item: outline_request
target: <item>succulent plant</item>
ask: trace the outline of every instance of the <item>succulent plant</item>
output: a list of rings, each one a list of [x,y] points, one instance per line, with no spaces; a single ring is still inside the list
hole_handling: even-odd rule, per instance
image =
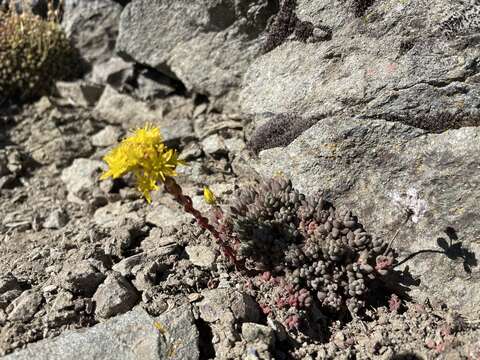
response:
[[[2,66],[0,70],[0,94],[5,97],[16,100],[26,100],[46,94],[50,91],[54,82],[60,80],[75,76],[80,72],[79,61],[75,51],[58,23],[53,19],[45,20],[30,13],[26,13],[19,15],[13,12],[8,12],[0,17],[0,62]]]
[[[353,315],[358,315],[367,303],[369,290],[391,271],[395,259],[393,252],[384,253],[388,246],[380,239],[374,238],[367,232],[351,211],[340,211],[320,196],[308,198],[293,188],[290,181],[283,179],[273,179],[264,182],[255,187],[239,189],[223,221],[223,229],[230,229],[231,233],[229,237],[236,240],[232,246],[237,252],[238,259],[244,262],[248,271],[257,271],[259,291],[264,294],[272,292],[268,289],[273,286],[281,289],[276,297],[269,300],[269,304],[263,304],[263,308],[290,308],[285,314],[286,325],[298,324],[298,320],[308,315],[308,309],[315,304],[326,313],[339,315],[348,311]]]

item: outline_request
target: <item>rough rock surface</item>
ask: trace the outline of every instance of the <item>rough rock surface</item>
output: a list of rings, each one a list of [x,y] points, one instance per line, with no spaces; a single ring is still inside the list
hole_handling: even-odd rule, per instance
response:
[[[191,216],[182,212],[178,209],[172,208],[162,204],[158,204],[158,205],[152,208],[148,213],[146,219],[147,222],[155,225],[155,226],[164,228],[167,227],[177,229],[184,223],[191,221]]]
[[[19,134],[18,142],[21,142],[25,149],[33,160],[43,165],[54,164],[60,168],[70,165],[74,159],[81,157],[86,157],[90,156],[93,150],[91,144],[87,135],[91,130],[92,123],[88,116],[83,116],[78,113],[69,113],[53,107],[51,102],[46,98],[42,98],[36,105],[35,110],[31,116],[27,116],[23,124],[24,128]],[[30,126],[35,126],[35,132],[29,131]],[[64,136],[60,134],[68,134],[68,138]]]
[[[111,273],[105,280],[103,284],[99,286],[99,287],[93,296],[96,306],[95,312],[98,317],[103,318],[108,318],[118,314],[124,313],[130,310],[136,303],[138,299],[138,294],[135,288],[122,276],[116,273]]]
[[[91,138],[92,145],[99,147],[107,147],[115,145],[121,137],[122,131],[116,127],[112,126],[107,126]]]
[[[53,229],[59,229],[65,226],[68,222],[69,218],[68,219],[68,214],[62,209],[57,209],[50,213],[49,215],[43,224],[43,227]]]
[[[0,329],[0,357],[14,352],[11,358],[90,358],[267,359],[480,359],[478,206],[479,153],[478,128],[465,126],[479,124],[479,5],[477,0],[150,0],[67,0],[63,24],[93,68],[86,78],[74,83],[60,83],[57,95],[31,104],[9,104],[0,96],[0,271]],[[348,206],[374,235],[390,240],[396,236],[393,247],[399,248],[403,280],[414,299],[372,292],[376,304],[361,319],[335,318],[315,310],[298,331],[283,327],[276,308],[301,300],[294,293],[277,303],[269,288],[258,291],[250,272],[239,273],[224,256],[213,238],[199,227],[160,186],[150,206],[139,196],[132,177],[98,182],[103,156],[119,138],[148,121],[160,127],[167,145],[176,148],[189,165],[180,167],[176,179],[197,209],[207,216],[214,208],[204,202],[202,188],[208,184],[222,208],[229,208],[234,190],[253,183],[254,168],[264,175],[289,175],[295,186],[309,195],[319,189],[338,206]],[[255,161],[248,152],[283,146],[265,152]],[[113,52],[119,26],[121,58]],[[257,280],[263,281],[271,275],[263,273]]]
[[[371,4],[360,18],[351,12],[345,1],[307,0],[298,0],[296,11],[300,19],[332,28],[332,38],[328,41],[309,43],[288,41],[256,60],[249,68],[244,78],[240,103],[243,111],[252,115],[266,112],[281,113],[295,113],[304,116],[322,117],[337,114],[353,114],[368,118],[379,118],[407,123],[417,127],[436,131],[465,125],[480,124],[479,89],[478,4],[472,6],[447,0],[429,1],[402,1],[394,0],[362,2]],[[455,17],[461,20],[454,22]]]
[[[254,58],[260,54],[262,42],[260,36],[265,29],[268,20],[277,10],[274,2],[265,0],[252,0],[241,2],[232,0],[220,1],[215,0],[201,1],[174,0],[160,1],[138,0],[130,3],[121,15],[120,28],[116,51],[122,56],[150,66],[182,81],[189,90],[215,98],[225,97],[229,93],[238,89],[243,74]],[[225,103],[230,106],[234,104]]]
[[[41,294],[30,290],[24,292],[9,305],[6,310],[8,314],[8,320],[19,320],[23,322],[27,322],[31,320],[37,311],[43,299]]]
[[[71,166],[65,169],[62,173],[62,181],[65,183],[72,201],[77,201],[81,203],[88,193],[92,192],[93,188],[98,182],[98,178],[105,166],[103,162],[87,159],[76,159]]]
[[[155,108],[155,107],[139,101],[125,94],[121,94],[111,87],[107,86],[95,108],[96,114],[111,124],[123,124],[127,127],[132,128],[142,127],[145,122],[154,122],[162,118],[163,112],[161,108]]]
[[[198,339],[198,332],[193,323],[193,317],[190,309],[180,308],[164,314],[156,319],[151,317],[142,308],[135,308],[134,310],[81,332],[70,331],[53,340],[47,340],[31,345],[25,349],[3,358],[7,360],[16,360],[29,359],[48,360],[52,359],[65,360],[74,358],[79,360],[102,359],[108,360],[161,359],[185,359],[194,360],[199,358]],[[162,323],[166,330],[165,334],[154,327],[156,322]]]
[[[85,260],[78,263],[65,265],[60,273],[58,278],[60,286],[69,291],[75,294],[93,295],[100,284],[104,281],[106,276],[99,271],[88,261]]]
[[[204,298],[198,305],[200,316],[204,321],[211,323],[227,318],[232,315],[237,319],[244,321],[258,321],[259,317],[259,310],[257,305],[251,297],[245,294],[227,289],[217,288],[219,289],[207,290],[202,293]]]
[[[185,250],[189,257],[189,260],[196,266],[202,267],[209,268],[214,264],[216,258],[216,254],[210,247],[204,246],[186,246]]]
[[[118,33],[118,22],[122,11],[122,7],[114,1],[110,0],[82,1],[83,0],[64,0],[63,27],[67,35],[72,41],[84,59],[91,64],[106,62],[113,54]]]
[[[420,252],[403,265],[408,267],[415,278],[421,279],[419,287],[412,288],[412,294],[418,295],[420,300],[430,296],[441,299],[451,306],[473,314],[479,311],[480,297],[478,260],[480,256],[480,223],[477,215],[480,196],[476,190],[480,185],[480,158],[474,154],[480,154],[480,129],[474,127],[451,130],[441,134],[430,134],[406,125],[378,120],[372,121],[339,117],[333,117],[321,121],[312,127],[285,148],[275,148],[261,152],[255,169],[264,176],[284,175],[292,179],[294,186],[306,194],[313,194],[320,191],[336,204],[350,208],[359,216],[367,230],[388,240],[400,229],[394,246],[400,249],[401,258]],[[407,211],[412,213],[407,223]]]
[[[203,299],[197,305],[200,319],[208,324],[213,337],[212,341],[212,345],[217,358],[226,359],[230,357],[237,358],[232,352],[235,344],[234,341],[237,337],[236,333],[236,329],[239,324],[243,322],[257,322],[260,314],[258,306],[253,299],[249,295],[227,288],[216,288],[218,289],[206,290],[202,292]],[[240,359],[246,354],[240,353]]]
[[[60,81],[56,83],[56,92],[58,96],[62,98],[66,105],[75,105],[87,108],[94,106],[102,94],[104,89],[103,86],[85,82],[84,81],[66,82]]]

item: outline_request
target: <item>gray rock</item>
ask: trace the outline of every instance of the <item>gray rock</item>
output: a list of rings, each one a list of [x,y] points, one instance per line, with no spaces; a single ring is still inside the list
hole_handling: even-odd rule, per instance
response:
[[[112,57],[118,33],[118,25],[122,7],[114,1],[110,0],[82,1],[83,0],[65,0],[63,10],[63,20],[62,25],[66,33],[85,60],[92,64],[104,62],[108,60]]]
[[[0,309],[4,309],[15,299],[22,294],[21,284],[13,274],[8,273],[0,277]]]
[[[96,186],[99,176],[106,166],[103,162],[89,159],[75,159],[72,165],[62,171],[61,179],[65,184],[69,193],[69,200],[75,202],[83,203]]]
[[[197,159],[202,156],[203,153],[201,148],[198,144],[197,142],[191,142],[182,150],[181,154],[181,158],[184,160],[189,161]]]
[[[257,322],[260,318],[259,308],[253,298],[234,289],[230,288],[219,288],[215,289],[202,291],[203,299],[197,303],[199,317],[208,324],[211,329],[212,335],[212,343],[216,354],[231,354],[234,346],[234,339],[238,339],[238,327],[240,323],[247,322]]]
[[[118,222],[117,221],[117,225],[113,227],[110,231],[111,236],[108,240],[104,242],[104,248],[106,253],[115,257],[123,257],[126,251],[131,248],[134,239],[135,233],[133,227],[127,226],[122,226],[125,225]]]
[[[8,315],[8,320],[13,321],[17,321],[26,322],[30,321],[38,310],[43,300],[42,294],[32,290],[25,291],[18,297],[7,307],[6,311]]]
[[[211,268],[214,263],[216,259],[216,255],[214,251],[210,247],[206,246],[199,245],[197,246],[186,246],[185,250],[189,257],[189,259],[193,265],[206,268]]]
[[[234,319],[235,319],[247,322],[258,322],[260,315],[259,308],[255,301],[250,296],[230,288],[219,288],[215,289],[207,290],[202,291],[203,300],[197,303],[200,316],[205,322],[212,323],[218,321],[232,313]]]
[[[118,263],[113,266],[112,269],[113,270],[119,273],[123,276],[128,276],[132,275],[132,269],[136,266],[142,263],[145,259],[145,254],[141,253],[129,257],[122,260]]]
[[[241,152],[241,151],[245,149],[245,143],[242,139],[237,137],[233,137],[233,138],[223,140],[226,146],[226,147],[230,153],[237,154]]]
[[[157,261],[150,261],[144,264],[138,265],[132,270],[135,274],[135,280],[134,278],[133,283],[136,289],[140,291],[144,291],[151,288],[158,283],[157,279],[160,272],[165,270],[165,266]]]
[[[0,176],[13,174],[15,176],[21,173],[21,171],[25,169],[25,164],[26,154],[21,151],[20,149],[15,146],[7,146],[0,150]]]
[[[95,292],[100,284],[105,280],[106,276],[103,274],[87,260],[83,260],[78,263],[72,264],[65,264],[64,267],[58,276],[58,282],[61,287],[75,294],[79,295],[92,296]]]
[[[213,183],[209,185],[210,189],[214,193],[216,197],[221,198],[226,198],[233,193],[236,187],[235,184],[226,182],[221,182],[217,183]]]
[[[176,90],[172,80],[168,77],[154,70],[150,69],[146,69],[139,73],[136,79],[136,84],[135,95],[139,98],[145,101],[151,100],[157,98],[164,98],[174,93]]]
[[[103,86],[96,84],[92,84],[82,81],[77,81],[73,82],[56,82],[56,89],[57,95],[64,99],[69,105],[74,105],[82,107],[87,108],[94,106],[100,98],[104,90]]]
[[[177,167],[177,174],[182,177],[188,178],[191,181],[195,183],[205,183],[207,178],[205,169],[201,159],[189,162],[187,166]],[[224,161],[226,159],[221,159]]]
[[[169,354],[165,358],[180,360],[182,359],[193,360],[200,358],[199,340],[200,334],[195,325],[195,320],[193,316],[192,309],[189,303],[166,312],[157,318],[156,325],[161,327],[160,333],[164,332],[164,341],[161,342],[161,354]]]
[[[112,126],[109,125],[96,134],[91,137],[92,145],[99,147],[106,147],[111,146],[117,144],[119,139],[123,133],[118,127]]]
[[[158,123],[161,130],[162,136],[164,140],[166,145],[170,147],[178,147],[181,142],[185,143],[196,138],[193,131],[192,120],[186,117],[177,118],[176,116],[172,118],[166,118],[159,122]]]
[[[119,190],[119,194],[122,200],[134,200],[143,199],[141,194],[137,189],[133,188],[122,188]]]
[[[26,154],[24,153],[19,149],[15,147],[10,147],[8,148],[7,149],[7,158],[8,160],[7,167],[10,172],[14,174],[18,174],[23,170],[25,169],[25,162]]]
[[[146,218],[146,222],[154,225],[161,228],[166,228],[170,227],[178,229],[184,224],[192,222],[193,217],[179,209],[179,208],[167,206],[162,204],[159,204],[148,212]]]
[[[117,273],[111,273],[99,287],[92,298],[96,304],[95,315],[101,318],[108,318],[118,314],[124,313],[130,310],[137,303],[139,296],[136,289],[122,276]]]
[[[53,106],[53,105],[49,97],[48,96],[44,96],[40,98],[34,105],[35,110],[39,113],[45,113],[51,110]]]
[[[17,298],[22,294],[22,290],[20,288],[16,289],[8,290],[0,295],[0,309],[5,309],[9,306],[11,302]]]
[[[242,335],[244,339],[248,342],[261,342],[268,345],[273,348],[275,340],[275,335],[273,329],[267,326],[259,324],[246,322],[242,324]]]
[[[271,355],[269,350],[272,350],[274,348],[275,340],[275,334],[271,328],[267,326],[253,323],[242,323],[242,335],[243,339],[247,342],[246,347],[245,355],[245,359],[274,359]]]
[[[106,228],[116,228],[125,224],[126,221],[137,222],[142,222],[143,218],[135,211],[135,207],[132,207],[132,203],[127,203],[123,204],[119,201],[107,204],[107,205],[96,210],[93,216],[93,219],[97,225]]]
[[[225,145],[224,139],[217,134],[213,134],[202,140],[201,144],[205,153],[211,155],[219,155],[226,154],[227,152],[226,143]]]
[[[93,64],[91,71],[87,76],[87,79],[94,84],[104,85],[108,85],[119,91],[124,91],[127,83],[132,80],[135,76],[134,63],[128,62],[117,56],[113,55],[112,57],[105,61]]]
[[[177,77],[186,85],[187,89],[216,98],[225,97],[229,92],[234,93],[238,87],[243,73],[254,58],[259,55],[261,48],[261,34],[264,30],[268,20],[277,10],[275,5],[265,0],[251,0],[246,3],[230,0],[220,2],[215,0],[201,1],[183,1],[171,0],[156,2],[145,0],[139,0],[129,3],[122,13],[117,48],[118,53],[122,56],[150,66],[170,76]]]
[[[69,217],[67,213],[64,209],[56,209],[50,213],[43,224],[43,227],[49,229],[60,229],[64,227],[68,222],[69,221]]]
[[[461,13],[467,11],[467,5],[447,0],[428,2],[388,3],[376,2],[368,9],[368,13],[363,19],[353,16],[344,2],[340,1],[327,5],[324,0],[298,1],[297,14],[300,19],[323,24],[333,29],[332,41],[313,43],[287,42],[263,56],[256,59],[245,75],[240,99],[242,111],[251,114],[258,114],[266,112],[298,114],[305,116],[328,116],[336,114],[360,115],[365,118],[379,118],[396,121],[435,131],[480,123],[478,72],[473,64],[477,63],[480,52],[475,35],[478,31],[473,22],[460,22],[464,28],[461,36],[449,38],[443,34],[442,29],[454,11]]]
[[[211,205],[207,204],[205,201],[204,195],[203,194],[201,195],[194,196],[193,195],[192,200],[193,207],[199,211],[204,214],[208,214],[208,213],[211,209]],[[212,190],[217,198],[218,200],[218,194],[214,191]]]
[[[143,102],[139,101],[128,95],[118,93],[114,88],[107,86],[95,108],[95,113],[100,117],[112,124],[119,124],[128,129],[139,127],[143,127],[147,123],[155,123],[163,117],[163,112],[161,107],[158,108],[152,107]]]
[[[134,78],[134,64],[123,60],[123,59],[117,56],[114,56],[105,62],[94,64],[91,72],[89,75],[89,80],[97,84],[109,85],[115,89],[122,91],[128,81]]]
[[[141,244],[141,247],[145,253],[149,254],[149,256],[164,256],[169,255],[175,252],[178,247],[175,236],[163,236],[163,229],[159,228],[153,228],[150,232],[148,237],[143,240]]]
[[[55,298],[52,303],[52,310],[56,311],[60,311],[72,308],[74,307],[73,296],[73,294],[67,291],[60,291]]]
[[[138,307],[127,313],[116,317],[105,322],[80,331],[67,331],[53,339],[47,339],[30,345],[25,349],[6,356],[5,360],[20,360],[27,359],[48,360],[52,359],[61,360],[73,359],[84,360],[98,359],[107,360],[130,360],[141,359],[150,360],[171,359],[178,360],[182,359],[191,360],[199,360],[199,333],[195,325],[192,312],[189,306],[183,306],[167,312],[156,318],[149,316],[146,311]],[[156,323],[161,324],[162,332],[155,328]]]
[[[127,93],[138,99],[145,101],[150,101],[157,98],[164,98],[172,94],[176,91],[178,85],[175,81],[161,73],[151,68],[143,69],[131,62],[128,62],[117,56],[115,56],[106,62],[94,65],[88,80],[98,84],[107,84],[116,90],[122,93]]]
[[[368,121],[338,117],[333,117],[321,121],[305,132],[287,147],[270,149],[260,153],[260,161],[252,163],[260,174],[266,177],[283,175],[291,179],[295,187],[306,194],[315,194],[318,190],[333,201],[336,207],[348,207],[355,213],[368,231],[388,241],[400,230],[394,245],[400,252],[400,259],[421,250],[431,250],[413,257],[402,266],[409,266],[412,275],[421,280],[420,286],[412,288],[411,294],[421,301],[426,297],[445,301],[450,307],[461,308],[464,312],[478,313],[480,301],[480,284],[474,280],[479,272],[480,247],[474,240],[480,238],[480,223],[477,214],[480,201],[480,157],[475,155],[480,153],[480,128],[471,127],[448,131],[441,134],[429,134],[424,131],[398,123],[382,121]],[[411,219],[404,225],[407,210],[412,212]],[[456,246],[441,254],[451,241]]]
[[[0,326],[4,326],[6,324],[7,320],[7,316],[4,310],[2,309],[0,309]],[[0,5],[1,7],[1,3]],[[0,10],[1,12],[1,8]]]
[[[11,273],[3,274],[0,278],[0,294],[2,294],[8,291],[14,290],[16,289],[20,289],[20,284],[16,277]]]
[[[32,158],[37,162],[43,165],[55,164],[58,168],[62,169],[71,165],[74,159],[79,158],[88,158],[94,150],[87,134],[91,130],[92,122],[87,120],[83,112],[65,112],[61,111],[56,107],[44,114],[39,115],[34,121],[35,131],[28,134],[28,137],[22,144],[28,152],[28,156]],[[59,136],[59,132],[63,134],[69,136]]]

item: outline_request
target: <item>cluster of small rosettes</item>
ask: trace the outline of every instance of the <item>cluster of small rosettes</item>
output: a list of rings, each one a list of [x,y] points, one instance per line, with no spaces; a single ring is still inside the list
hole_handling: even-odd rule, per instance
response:
[[[230,208],[230,212],[225,218],[238,242],[234,245],[238,256],[248,269],[266,272],[275,279],[284,278],[284,282],[276,280],[278,284],[286,283],[290,288],[284,293],[291,294],[307,290],[312,301],[308,301],[309,307],[314,303],[327,313],[339,315],[347,310],[352,314],[357,314],[365,307],[369,289],[391,270],[394,262],[393,253],[384,254],[387,245],[381,240],[376,239],[366,232],[355,216],[349,211],[338,211],[331,204],[321,197],[308,198],[293,188],[290,181],[282,179],[272,179],[257,186],[239,190]]]
[[[0,67],[0,93],[7,98],[27,100],[46,94],[50,91],[54,82],[76,75],[79,71],[79,60],[74,49],[69,42],[59,24],[53,20],[45,20],[35,15],[26,13],[21,15],[12,12],[2,15],[0,19]]]

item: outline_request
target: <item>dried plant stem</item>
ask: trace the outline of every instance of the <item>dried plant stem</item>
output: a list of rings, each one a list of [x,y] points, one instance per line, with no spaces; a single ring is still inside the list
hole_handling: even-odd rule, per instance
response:
[[[402,228],[408,221],[411,218],[412,214],[409,210],[407,213],[407,215],[405,221],[401,223],[396,232],[392,238],[389,242],[387,247],[384,252],[383,254],[385,257],[390,250],[392,246],[394,241],[398,235]]]
[[[225,256],[230,259],[237,268],[238,269],[242,269],[243,267],[241,263],[236,259],[235,253],[231,246],[224,241],[217,230],[210,224],[207,218],[203,216],[200,212],[193,207],[192,199],[188,196],[183,194],[181,187],[178,185],[174,179],[170,177],[166,177],[164,184],[166,191],[173,196],[175,201],[183,207],[184,211],[192,215],[196,219],[198,224],[203,228],[209,231],[215,239],[219,244]]]

